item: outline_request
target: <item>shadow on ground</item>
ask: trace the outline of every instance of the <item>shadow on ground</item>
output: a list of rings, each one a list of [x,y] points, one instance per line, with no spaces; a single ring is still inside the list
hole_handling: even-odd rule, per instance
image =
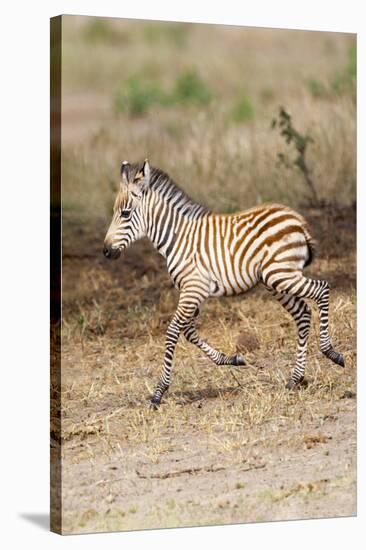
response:
[[[22,513],[19,517],[39,527],[43,530],[47,530],[48,532],[50,525],[50,518],[49,514],[35,513]]]

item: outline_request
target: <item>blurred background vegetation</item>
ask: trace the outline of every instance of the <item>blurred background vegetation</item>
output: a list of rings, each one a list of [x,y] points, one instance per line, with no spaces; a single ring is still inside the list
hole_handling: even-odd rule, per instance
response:
[[[301,209],[311,198],[294,149],[271,124],[282,106],[289,115],[298,135],[307,138],[306,165],[315,187],[319,203],[349,205],[355,202],[356,176],[356,37],[350,34],[283,30],[71,16],[63,16],[62,85],[63,146],[62,169],[64,232],[72,236],[79,225],[94,228],[101,240],[110,216],[114,194],[119,180],[119,165],[122,160],[138,161],[148,156],[152,164],[165,170],[192,197],[217,211],[230,212],[267,201],[280,201]]]

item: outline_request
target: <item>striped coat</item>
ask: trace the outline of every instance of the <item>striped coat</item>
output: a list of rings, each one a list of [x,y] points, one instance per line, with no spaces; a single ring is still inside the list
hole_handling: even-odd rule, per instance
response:
[[[294,318],[298,329],[298,348],[296,364],[286,386],[291,389],[301,382],[304,376],[307,343],[310,326],[311,312],[303,298],[314,299],[320,309],[320,348],[324,354],[338,364],[344,366],[343,358],[331,345],[328,328],[329,286],[326,281],[314,280],[305,277],[301,271],[312,261],[314,244],[306,222],[302,216],[290,208],[277,204],[264,204],[236,214],[216,214],[191,200],[163,171],[152,167],[146,161],[142,164],[123,163],[121,169],[121,186],[115,201],[112,221],[104,242],[104,253],[107,258],[117,258],[123,250],[139,238],[147,236],[159,252],[166,258],[168,271],[180,295],[178,306],[167,331],[166,348],[162,373],[152,399],[153,406],[158,406],[164,393],[170,385],[174,350],[180,334],[204,351],[216,364],[238,365],[246,363],[241,355],[228,355],[216,350],[200,338],[195,329],[195,318],[205,300],[212,296],[228,296],[242,294],[261,281]]]

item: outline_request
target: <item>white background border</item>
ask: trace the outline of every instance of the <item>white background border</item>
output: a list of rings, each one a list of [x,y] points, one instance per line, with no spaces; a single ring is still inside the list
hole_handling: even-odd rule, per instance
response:
[[[365,542],[363,525],[366,519],[365,446],[365,373],[362,359],[365,355],[365,331],[366,327],[365,274],[365,224],[363,220],[365,168],[365,106],[366,90],[365,83],[366,21],[362,8],[363,2],[350,0],[346,2],[307,0],[301,3],[290,0],[238,2],[227,0],[218,4],[188,0],[176,2],[150,1],[117,2],[108,0],[32,2],[14,0],[2,4],[1,47],[1,103],[0,134],[2,138],[1,151],[0,215],[1,261],[0,307],[1,337],[1,452],[0,456],[1,540],[3,548],[22,548],[26,545],[38,548],[115,548],[123,546],[138,548],[157,545],[161,548],[182,548],[188,545],[218,548],[226,544],[249,548],[318,548],[324,545],[331,549],[360,548]],[[52,534],[24,516],[48,514],[49,484],[48,417],[49,373],[48,365],[49,273],[49,17],[63,13],[215,23],[352,32],[358,32],[358,155],[359,159],[358,172],[358,267],[359,271],[358,318],[359,368],[358,372],[359,422],[358,517],[333,520],[314,520],[233,526],[62,537]]]

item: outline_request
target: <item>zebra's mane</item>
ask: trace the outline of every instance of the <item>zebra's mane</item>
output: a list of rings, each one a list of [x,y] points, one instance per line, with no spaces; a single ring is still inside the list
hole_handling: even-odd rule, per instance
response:
[[[151,167],[150,184],[150,188],[158,194],[174,208],[178,210],[181,214],[193,219],[201,217],[210,213],[210,210],[206,207],[196,202],[187,195],[173,180],[169,175],[159,168]]]

